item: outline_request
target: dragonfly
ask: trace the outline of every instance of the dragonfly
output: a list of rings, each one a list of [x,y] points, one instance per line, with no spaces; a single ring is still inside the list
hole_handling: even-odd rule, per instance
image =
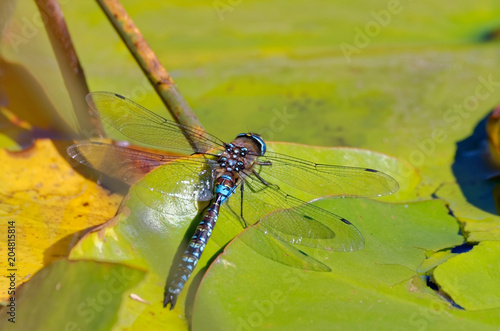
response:
[[[391,176],[375,169],[337,165],[320,164],[267,150],[267,145],[261,136],[255,133],[240,133],[232,142],[227,143],[202,130],[171,121],[118,94],[107,92],[93,92],[86,96],[87,102],[103,121],[134,141],[155,148],[159,152],[153,152],[94,141],[81,141],[67,148],[67,152],[75,160],[130,185],[145,185],[148,190],[175,199],[208,202],[208,207],[187,246],[178,265],[173,265],[165,287],[163,306],[173,309],[181,292],[200,259],[220,214],[236,217],[244,228],[258,223],[264,246],[272,242],[271,237],[285,245],[294,244],[323,249],[342,251],[355,251],[364,247],[364,239],[358,229],[347,219],[286,193],[276,182],[316,196],[355,197],[376,197],[390,194],[399,190],[398,182]],[[140,179],[151,170],[158,168],[167,179],[174,175],[176,182],[167,189],[159,184],[144,184]],[[298,268],[311,269],[312,259],[300,250]],[[271,254],[270,258],[282,263],[292,265],[287,259]],[[318,261],[313,270],[326,271],[332,270]],[[256,251],[266,256],[265,247],[255,247]],[[174,214],[183,212],[172,208]],[[181,154],[173,155],[167,151]]]

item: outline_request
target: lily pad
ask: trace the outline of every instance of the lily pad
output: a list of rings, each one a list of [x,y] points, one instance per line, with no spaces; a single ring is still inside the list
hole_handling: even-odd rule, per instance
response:
[[[6,330],[106,330],[111,328],[116,322],[121,303],[126,294],[130,293],[130,289],[138,284],[144,278],[144,271],[139,270],[120,265],[101,263],[89,261],[76,261],[59,260],[38,272],[29,283],[25,284],[16,290],[15,299],[15,309],[11,310],[7,305],[2,311],[3,315],[8,312],[15,311],[15,323],[9,322],[7,318],[1,318],[0,323],[0,329]]]
[[[438,266],[434,272],[434,277],[436,281],[440,285],[440,289],[450,296],[457,304],[466,309],[472,311],[492,309],[497,309],[500,305],[500,264],[497,262],[500,255],[500,242],[483,241],[469,252],[458,255],[442,264]]]
[[[406,204],[390,204],[362,199],[344,199],[340,202],[333,199],[325,199],[316,203],[323,208],[332,209],[354,221],[366,238],[366,246],[362,251],[349,253],[320,251],[303,248],[310,255],[320,259],[331,268],[332,272],[316,272],[293,269],[263,258],[239,239],[235,239],[213,263],[203,279],[196,297],[193,318],[193,330],[265,329],[280,330],[300,330],[313,328],[317,330],[374,329],[413,329],[422,327],[468,329],[493,329],[497,328],[499,308],[480,312],[467,312],[454,307],[427,287],[415,271],[425,259],[427,250],[435,251],[461,243],[463,239],[458,233],[458,226],[455,219],[446,214],[446,208],[440,200]]]
[[[480,209],[468,202],[458,184],[454,183],[452,184],[444,184],[436,193],[437,196],[450,202],[450,209],[453,210],[454,214],[462,224],[464,235],[465,233],[468,242],[475,243],[485,240],[500,240],[500,217],[498,216]]]

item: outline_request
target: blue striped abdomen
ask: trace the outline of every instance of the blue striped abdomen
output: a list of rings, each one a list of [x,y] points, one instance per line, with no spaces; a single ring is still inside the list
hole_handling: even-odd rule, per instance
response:
[[[170,302],[172,310],[175,305],[177,298],[198,262],[212,232],[218,217],[221,200],[222,196],[218,196],[216,200],[212,204],[207,211],[203,219],[199,224],[188,245],[182,256],[182,259],[172,280],[169,284],[165,298],[164,305],[165,307]]]
[[[172,310],[175,305],[177,298],[197,264],[210,237],[219,215],[220,205],[232,195],[236,187],[233,180],[228,176],[224,175],[219,178],[220,182],[215,189],[216,197],[206,212],[204,217],[197,227],[195,232],[190,240],[174,275],[166,290],[164,302],[164,307],[170,303]]]

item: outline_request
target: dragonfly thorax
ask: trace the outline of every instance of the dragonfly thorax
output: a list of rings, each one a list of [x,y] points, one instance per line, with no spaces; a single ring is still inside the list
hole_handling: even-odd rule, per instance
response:
[[[256,157],[250,154],[247,147],[231,143],[226,146],[225,151],[219,156],[218,162],[221,168],[224,172],[231,173],[238,173],[242,171],[251,167]]]
[[[234,141],[228,144],[226,144],[224,152],[219,157],[218,162],[221,168],[221,170],[227,173],[238,173],[246,169],[249,170],[253,165],[258,156],[262,156],[265,151],[265,144],[261,138],[257,135],[248,133],[248,134],[239,134]]]

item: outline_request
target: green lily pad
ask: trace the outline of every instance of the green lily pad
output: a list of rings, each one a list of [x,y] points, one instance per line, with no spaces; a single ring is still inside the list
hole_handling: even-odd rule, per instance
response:
[[[436,193],[437,196],[445,200],[450,202],[450,208],[454,213],[458,220],[462,223],[463,231],[466,236],[468,242],[474,243],[491,240],[500,240],[500,217],[491,213],[482,210],[468,203],[464,195],[459,186],[456,183],[443,185]]]
[[[440,285],[440,289],[450,296],[457,304],[466,309],[472,311],[491,309],[497,310],[500,306],[500,264],[498,261],[500,254],[500,242],[483,241],[469,252],[461,254],[450,259],[436,268],[434,275],[436,282]]]
[[[456,255],[457,255],[457,253],[453,253],[451,249],[447,249],[436,252],[431,252],[433,251],[428,252],[430,253],[427,259],[423,261],[423,262],[419,267],[417,270],[420,274],[427,274],[434,270],[435,267],[446,261]]]
[[[316,203],[323,208],[332,209],[354,221],[365,237],[366,245],[363,250],[351,253],[331,252],[301,248],[330,267],[332,272],[316,272],[293,269],[263,258],[238,239],[234,240],[214,262],[206,273],[196,297],[193,318],[193,330],[203,330],[270,329],[274,330],[335,329],[412,329],[432,326],[433,329],[495,329],[498,323],[499,308],[490,311],[468,312],[455,308],[425,285],[415,271],[425,259],[427,250],[435,251],[461,243],[463,239],[458,233],[458,223],[448,215],[446,208],[440,200],[406,204],[390,204],[364,199],[344,199],[340,202],[333,199],[325,199]]]
[[[75,261],[59,260],[41,270],[27,283],[16,289],[15,297],[15,323],[9,322],[6,316],[14,317],[8,314],[10,307],[5,307],[2,311],[4,317],[0,321],[0,329],[5,330],[108,330],[115,324],[118,318],[118,313],[126,294],[130,294],[130,289],[139,284],[146,274],[142,271],[117,264],[100,263],[92,261]]]

